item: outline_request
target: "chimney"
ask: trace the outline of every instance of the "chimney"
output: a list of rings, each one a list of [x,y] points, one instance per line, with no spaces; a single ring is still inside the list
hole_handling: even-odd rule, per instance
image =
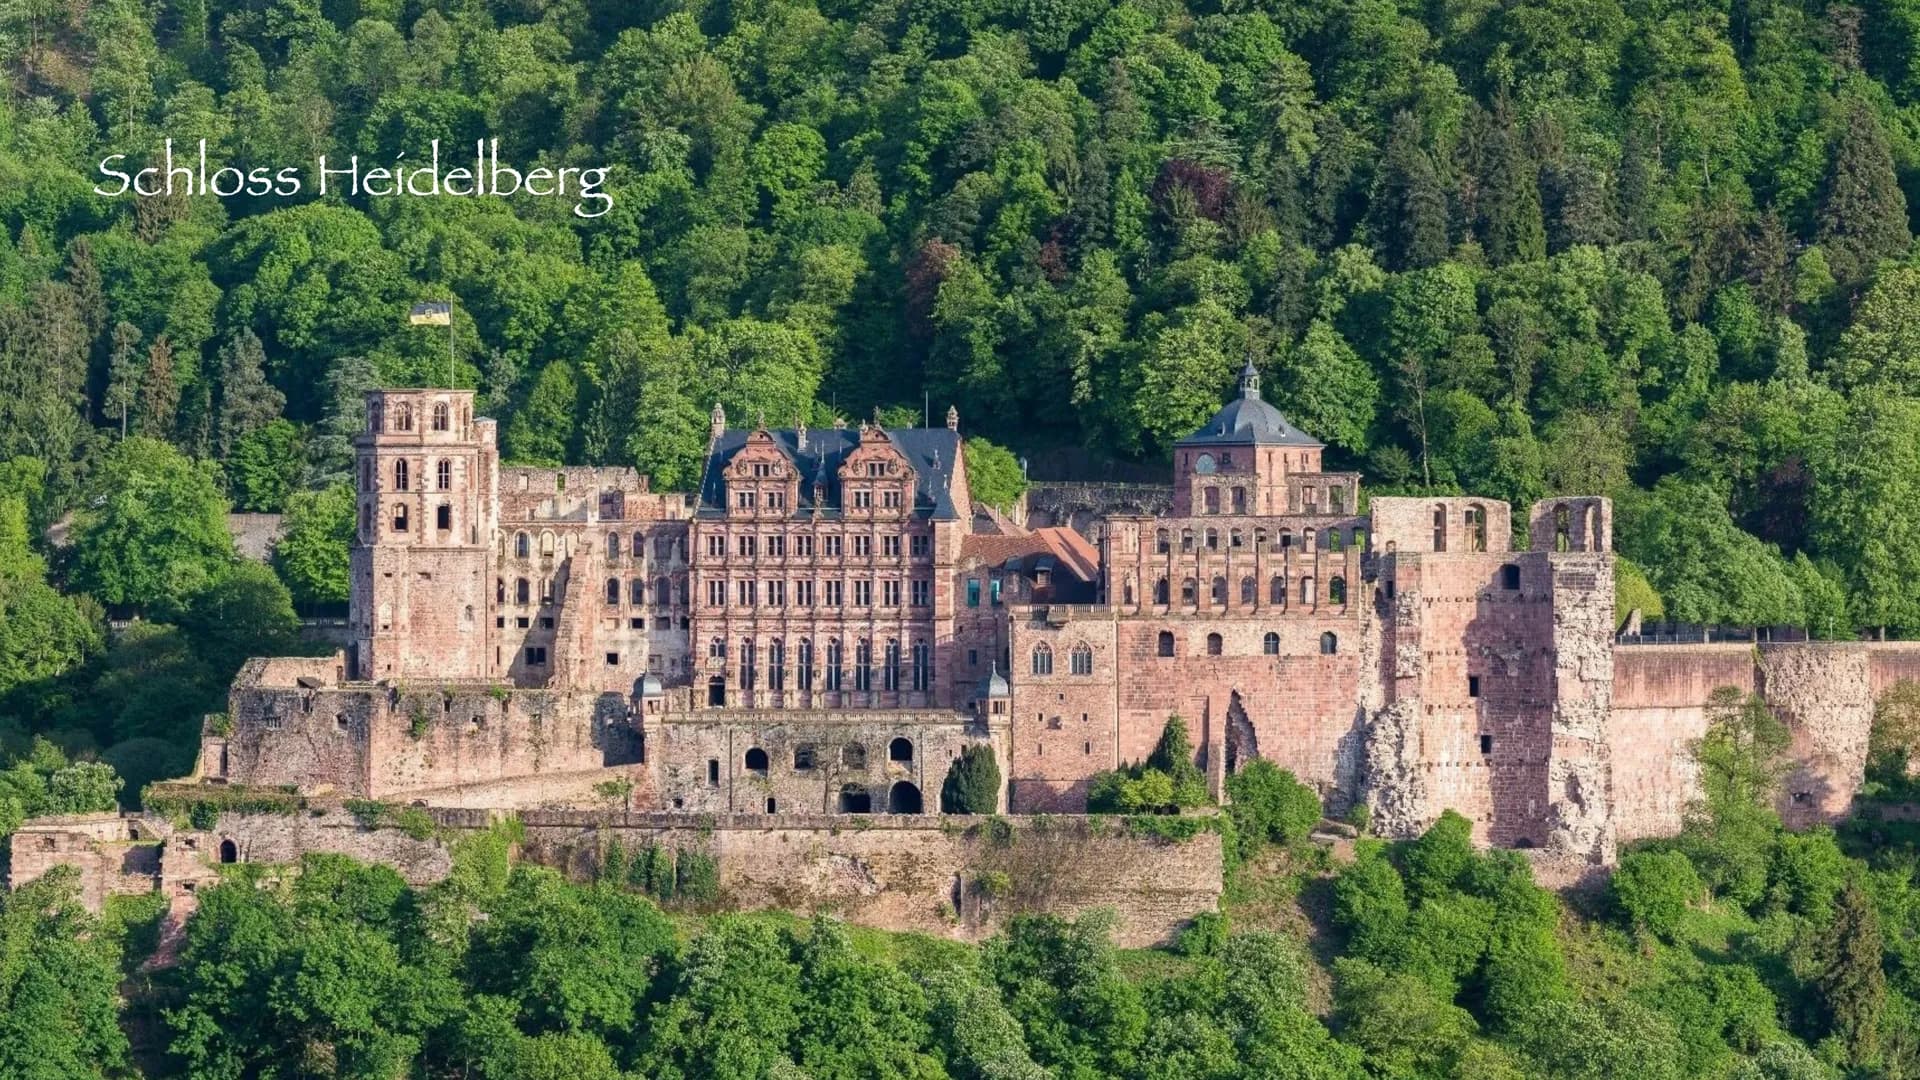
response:
[[[957,432],[958,428],[959,418],[956,406],[950,405],[946,415],[946,426],[948,430]]]
[[[710,438],[716,440],[721,437],[726,428],[726,417],[722,406],[716,401],[710,415]]]

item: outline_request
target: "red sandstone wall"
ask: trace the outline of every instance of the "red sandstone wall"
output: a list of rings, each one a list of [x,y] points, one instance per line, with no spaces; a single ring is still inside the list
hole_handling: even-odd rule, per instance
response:
[[[1615,648],[1611,730],[1613,757],[1613,804],[1619,841],[1671,834],[1680,828],[1681,813],[1694,791],[1695,772],[1686,746],[1706,731],[1705,702],[1716,687],[1732,686],[1749,693],[1757,688],[1753,646],[1740,644],[1686,646],[1623,646]]]

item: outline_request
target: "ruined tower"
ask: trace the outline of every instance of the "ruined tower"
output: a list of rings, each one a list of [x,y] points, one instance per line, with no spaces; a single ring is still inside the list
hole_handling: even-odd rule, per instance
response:
[[[488,554],[495,530],[498,464],[493,421],[473,418],[473,393],[454,390],[380,390],[367,394],[367,425],[356,439],[357,528],[351,555],[351,641],[348,659],[350,679],[485,679],[490,652],[487,596]]]

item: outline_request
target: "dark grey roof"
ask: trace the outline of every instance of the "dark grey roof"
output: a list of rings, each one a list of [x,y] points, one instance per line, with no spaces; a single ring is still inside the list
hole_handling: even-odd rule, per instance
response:
[[[1276,408],[1260,397],[1258,372],[1249,360],[1241,374],[1239,395],[1222,408],[1200,429],[1174,444],[1181,447],[1215,445],[1293,445],[1307,447],[1322,447],[1322,443],[1290,424]]]
[[[992,668],[989,676],[982,680],[980,692],[983,697],[1004,697],[1010,695],[1010,686],[1006,678],[999,672],[995,663]]]
[[[952,520],[959,517],[951,493],[953,465],[961,451],[960,434],[945,427],[889,429],[885,433],[917,473],[914,511],[937,520]],[[798,433],[793,429],[767,429],[777,446],[793,461],[802,479],[795,516],[814,514],[814,486],[822,485],[824,498],[818,510],[824,517],[841,513],[838,470],[846,455],[859,445],[860,430],[850,427],[845,429],[807,430],[805,451],[799,449]],[[745,446],[751,431],[728,429],[716,440],[706,462],[698,513],[711,516],[725,513],[724,469],[736,453]]]

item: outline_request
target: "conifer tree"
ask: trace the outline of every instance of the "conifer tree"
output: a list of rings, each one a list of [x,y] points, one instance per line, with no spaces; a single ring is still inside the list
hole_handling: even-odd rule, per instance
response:
[[[285,395],[266,380],[264,368],[266,359],[262,342],[250,329],[243,329],[220,349],[221,387],[218,415],[218,449],[223,459],[229,456],[241,438],[279,418],[285,406]]]
[[[1906,201],[1898,183],[1890,148],[1872,105],[1857,97],[1849,102],[1827,178],[1819,215],[1818,239],[1835,279],[1843,284],[1854,284],[1867,279],[1880,259],[1895,257],[1905,251],[1911,238],[1908,226]]]
[[[1854,1064],[1865,1064],[1877,1057],[1880,1017],[1888,996],[1883,960],[1884,939],[1871,898],[1856,879],[1842,889],[1833,921],[1820,938],[1818,952],[1823,969],[1817,978],[1832,1033],[1844,1043]]]
[[[171,438],[180,401],[180,390],[175,380],[171,345],[164,334],[156,338],[149,350],[146,367],[141,379],[135,426],[138,434],[162,440]]]
[[[1496,264],[1541,259],[1545,254],[1545,232],[1539,185],[1539,170],[1504,102],[1499,102],[1492,120],[1484,145],[1482,189],[1477,205],[1481,221],[1481,236],[1489,260]]]
[[[129,434],[129,419],[138,397],[143,370],[139,351],[140,331],[133,324],[122,321],[116,324],[112,332],[109,357],[108,382],[102,403],[106,419],[117,423],[123,438]]]
[[[1422,268],[1438,264],[1448,254],[1448,201],[1431,156],[1424,146],[1419,118],[1404,110],[1395,117],[1394,126],[1385,149],[1380,185],[1372,205],[1376,242],[1386,266],[1398,270]]]

